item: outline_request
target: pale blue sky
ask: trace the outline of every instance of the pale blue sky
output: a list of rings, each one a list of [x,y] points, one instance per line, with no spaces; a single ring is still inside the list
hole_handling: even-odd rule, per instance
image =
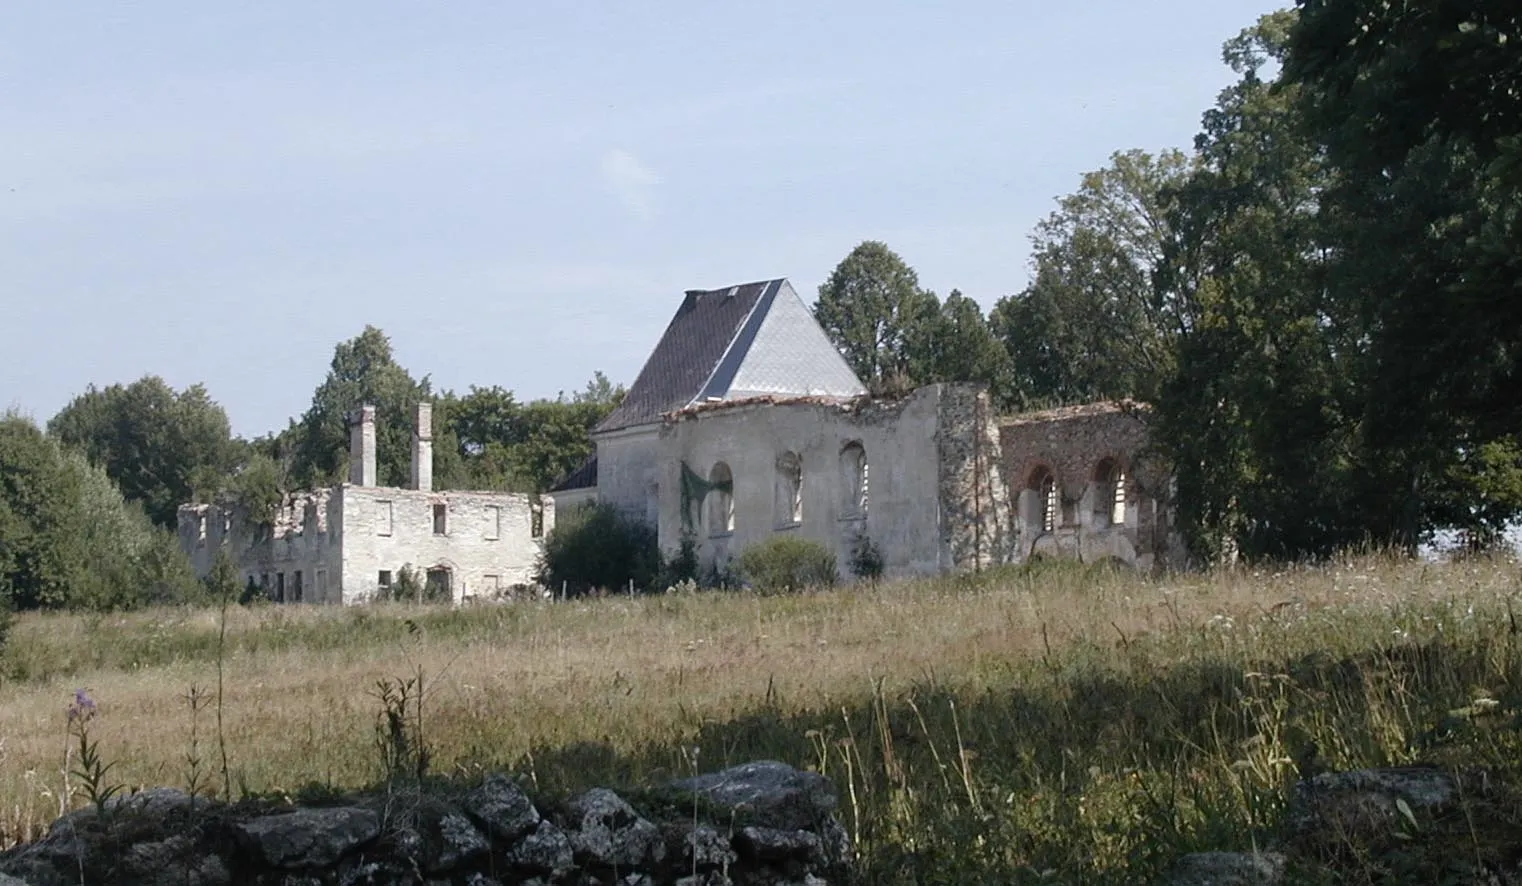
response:
[[[596,369],[629,383],[686,290],[786,275],[809,301],[837,261],[862,239],[884,239],[941,295],[956,286],[985,306],[1026,284],[1031,227],[1116,149],[1188,147],[1204,110],[1232,77],[1219,60],[1219,44],[1280,4],[1254,0],[1011,2],[653,2],[534,4],[503,2],[142,3],[6,0],[0,10],[0,322],[0,402],[45,420],[86,387],[159,374],[178,388],[201,380],[246,436],[280,428],[306,408],[337,343],[373,323],[389,333],[401,363],[443,387],[501,384],[527,399],[580,388]]]

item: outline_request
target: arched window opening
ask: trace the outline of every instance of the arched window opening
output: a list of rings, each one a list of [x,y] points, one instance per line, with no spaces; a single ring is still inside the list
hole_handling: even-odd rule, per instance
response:
[[[1094,490],[1093,503],[1096,522],[1102,526],[1120,526],[1125,524],[1125,515],[1127,503],[1127,477],[1123,466],[1116,459],[1104,459],[1097,467],[1094,476]]]
[[[719,462],[714,465],[709,474],[708,511],[708,531],[712,535],[734,532],[734,516],[733,479],[731,470],[725,462]]]
[[[843,515],[848,518],[864,518],[867,514],[869,499],[869,467],[864,447],[860,442],[850,442],[841,450],[841,468],[844,491]]]
[[[1031,475],[1027,487],[1030,494],[1030,517],[1028,522],[1033,529],[1040,532],[1051,532],[1055,530],[1058,516],[1059,501],[1057,484],[1054,475],[1044,467],[1035,470]]]
[[[796,453],[789,451],[784,453],[777,459],[777,498],[776,505],[777,523],[783,527],[801,523],[803,514],[802,495],[802,471],[801,460]]]

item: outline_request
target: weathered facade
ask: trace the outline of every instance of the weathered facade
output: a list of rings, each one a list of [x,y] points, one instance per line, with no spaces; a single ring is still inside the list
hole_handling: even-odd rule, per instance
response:
[[[685,535],[696,542],[703,566],[724,569],[743,549],[785,532],[826,543],[844,567],[861,544],[869,541],[879,552],[887,575],[937,574],[1006,562],[1012,549],[1009,503],[986,392],[974,385],[935,385],[898,400],[857,399],[842,402],[812,398],[748,400],[692,407],[669,415],[655,437],[661,457],[656,503],[662,549],[676,550]]]
[[[670,553],[691,539],[704,566],[721,570],[746,548],[782,533],[813,539],[832,549],[844,567],[865,541],[875,548],[888,575],[931,575],[1023,561],[1033,555],[1073,557],[1088,562],[1112,559],[1147,570],[1171,565],[1178,547],[1168,516],[1168,478],[1145,464],[1146,408],[1136,404],[1098,404],[995,418],[983,385],[935,384],[900,398],[870,398],[785,280],[689,293],[619,409],[593,432],[597,455],[552,492],[560,508],[597,499],[656,525],[662,549]],[[787,336],[757,334],[785,327]]]
[[[272,598],[280,602],[351,603],[364,601],[397,582],[405,566],[439,595],[456,601],[489,596],[533,581],[545,529],[554,524],[553,504],[540,505],[534,496],[516,493],[432,491],[431,405],[418,405],[410,488],[376,487],[374,410],[364,406],[352,427],[350,483],[288,495],[270,519],[258,520],[239,506],[227,504],[186,504],[178,510],[179,541],[200,576],[208,574],[219,551],[227,551],[243,582],[265,588]]]
[[[1129,401],[1091,404],[1007,417],[998,421],[1005,479],[1011,484],[1010,499],[1014,504],[1016,532],[1015,561],[1022,561],[1034,554],[1074,558],[1087,562],[1114,560],[1146,570],[1179,566],[1183,547],[1171,520],[1171,477],[1147,458],[1147,406]]]

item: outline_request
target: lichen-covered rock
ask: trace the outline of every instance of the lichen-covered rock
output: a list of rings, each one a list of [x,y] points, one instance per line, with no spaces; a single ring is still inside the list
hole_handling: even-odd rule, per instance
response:
[[[741,830],[734,841],[742,858],[752,859],[772,865],[793,861],[809,865],[822,865],[827,863],[822,842],[814,832],[800,830],[787,830],[759,827],[746,827]]]
[[[503,775],[493,774],[464,798],[462,805],[465,811],[495,837],[505,841],[514,840],[534,830],[541,820],[540,814],[518,785]]]
[[[1323,849],[1343,845],[1357,845],[1368,849],[1384,844],[1411,822],[1405,821],[1407,814],[1428,818],[1446,808],[1458,797],[1458,787],[1451,775],[1435,767],[1411,766],[1324,773],[1298,783],[1294,789],[1288,814],[1289,828],[1293,840],[1310,849]]]
[[[254,819],[237,825],[234,830],[243,845],[273,867],[284,869],[316,868],[333,865],[346,854],[374,840],[380,833],[379,816],[371,810],[351,807],[304,809]]]
[[[162,840],[136,843],[120,855],[120,863],[125,872],[138,878],[146,886],[224,886],[231,883],[231,875],[221,857],[200,852],[192,839],[184,835],[174,835]]]
[[[643,818],[625,801],[614,792],[605,788],[595,788],[571,800],[568,807],[574,828],[570,838],[576,856],[586,858],[595,865],[626,868],[663,860],[665,848],[658,828]]]
[[[570,870],[574,864],[574,854],[571,842],[564,832],[550,822],[541,821],[535,831],[527,835],[506,854],[508,862],[517,867],[538,873],[557,874]]]
[[[1183,856],[1177,861],[1164,880],[1165,886],[1277,886],[1284,881],[1285,857],[1276,853],[1200,852]]]
[[[710,826],[698,826],[685,833],[682,839],[681,860],[683,867],[710,868],[722,868],[734,863],[738,858],[729,839]]]
[[[686,876],[676,880],[674,886],[733,886],[733,882],[729,877],[718,871],[709,872]]]
[[[736,816],[745,823],[784,830],[814,829],[835,811],[837,799],[831,783],[818,773],[803,771],[778,761],[759,761],[672,782],[670,788],[684,793],[695,794],[725,818]]]
[[[437,839],[437,849],[426,866],[430,873],[447,872],[490,851],[490,842],[472,823],[465,815],[457,813],[447,813],[439,817],[436,825]]]

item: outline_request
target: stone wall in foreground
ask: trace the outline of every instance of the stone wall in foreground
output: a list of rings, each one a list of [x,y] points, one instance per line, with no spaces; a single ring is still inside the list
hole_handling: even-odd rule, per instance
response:
[[[825,777],[773,762],[758,762],[678,781],[639,795],[636,807],[611,790],[598,787],[552,809],[540,809],[510,778],[494,774],[470,789],[401,790],[352,796],[330,805],[291,806],[249,802],[227,805],[163,787],[108,801],[103,812],[89,806],[58,819],[44,838],[0,854],[0,886],[128,886],[242,886],[401,886],[508,886],[512,884],[605,884],[621,886],[770,886],[843,883],[850,873],[853,847],[834,815],[836,794]]]

